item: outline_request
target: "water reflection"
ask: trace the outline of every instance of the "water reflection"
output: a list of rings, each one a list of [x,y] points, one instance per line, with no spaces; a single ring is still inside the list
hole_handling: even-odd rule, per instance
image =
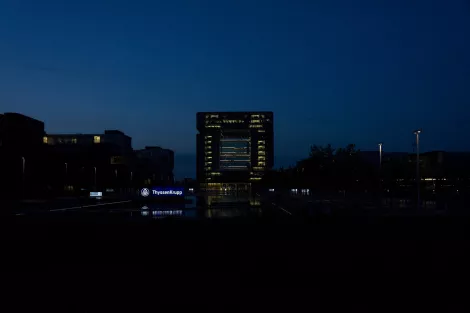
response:
[[[197,212],[196,208],[192,207],[191,208],[170,206],[148,206],[146,205],[141,207],[140,212],[142,217],[150,217],[156,219],[164,218],[168,217],[185,218],[197,218]]]
[[[262,214],[261,205],[261,199],[258,197],[254,197],[248,192],[225,192],[221,193],[209,193],[201,197],[196,202],[196,197],[191,203],[184,205],[167,205],[149,204],[143,205],[140,209],[140,215],[143,217],[156,219],[169,218],[220,218],[241,217],[258,216]]]
[[[263,213],[262,212],[261,208],[209,208],[205,210],[205,217],[208,218],[224,218],[245,217],[252,217],[259,216]]]
[[[210,193],[205,195],[205,201],[207,205],[205,209],[204,216],[207,218],[220,218],[241,217],[256,216],[261,215],[261,199],[257,196],[248,191],[244,192],[243,191],[233,192],[224,191],[220,193]]]

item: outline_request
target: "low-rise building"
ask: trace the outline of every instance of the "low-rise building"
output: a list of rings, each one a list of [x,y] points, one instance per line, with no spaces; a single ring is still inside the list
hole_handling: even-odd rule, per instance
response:
[[[140,180],[144,179],[145,185],[170,185],[174,183],[174,176],[173,172],[174,168],[174,151],[156,146],[147,146],[143,149],[135,151],[136,161],[136,171],[139,176]]]
[[[43,178],[45,174],[44,162],[45,158],[42,143],[42,139],[44,135],[44,123],[31,117],[16,113],[5,113],[0,115],[0,166],[2,185],[2,198],[12,197],[17,199],[36,196],[43,193],[46,185]]]

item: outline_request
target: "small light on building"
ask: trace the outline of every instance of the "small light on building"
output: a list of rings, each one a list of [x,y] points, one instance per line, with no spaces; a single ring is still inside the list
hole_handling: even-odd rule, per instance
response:
[[[276,190],[272,188],[268,190],[271,192],[274,192]]]

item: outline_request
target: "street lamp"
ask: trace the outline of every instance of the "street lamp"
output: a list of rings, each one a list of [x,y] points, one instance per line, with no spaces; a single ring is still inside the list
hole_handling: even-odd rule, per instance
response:
[[[417,129],[419,130],[415,130],[414,133],[416,136],[416,170],[417,190],[417,206],[419,210],[420,204],[420,173],[419,169],[420,169],[419,149],[419,136],[422,131],[421,129]]]
[[[379,187],[380,197],[382,194],[382,149],[383,143],[378,143],[379,151],[379,176],[378,174],[379,182]],[[382,202],[382,199],[381,200]]]
[[[382,149],[383,143],[380,143],[378,144],[379,148],[379,166],[381,170],[382,164]]]
[[[25,157],[22,157],[22,170],[23,178],[24,180],[25,169],[25,165],[26,161]]]
[[[95,191],[97,191],[97,184],[96,179],[97,173],[97,169],[98,168],[94,167],[94,179]]]

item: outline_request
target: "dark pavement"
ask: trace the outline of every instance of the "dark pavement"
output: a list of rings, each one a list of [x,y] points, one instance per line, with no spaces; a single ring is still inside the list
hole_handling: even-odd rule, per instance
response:
[[[268,203],[255,207],[247,205],[225,203],[208,208],[194,207],[137,201],[121,200],[109,202],[80,202],[81,207],[75,208],[75,202],[67,202],[68,207],[44,209],[12,217],[7,225],[2,228],[2,244],[7,268],[14,272],[70,272],[97,273],[109,272],[123,274],[136,269],[163,273],[167,276],[181,277],[187,274],[197,272],[213,277],[232,275],[238,279],[260,277],[267,281],[312,277],[320,275],[371,274],[378,273],[401,274],[405,272],[422,273],[464,273],[469,269],[470,259],[466,253],[470,229],[468,219],[447,216],[393,217],[365,215],[299,214]]]

